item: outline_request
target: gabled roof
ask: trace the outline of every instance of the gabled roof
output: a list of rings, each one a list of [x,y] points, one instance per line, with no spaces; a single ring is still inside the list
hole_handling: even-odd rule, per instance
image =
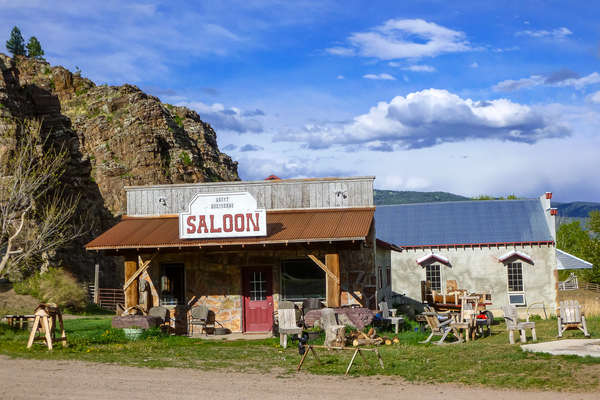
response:
[[[562,250],[556,248],[557,266],[557,270],[578,269],[582,269],[593,268],[593,264],[586,261]]]
[[[378,206],[375,213],[377,238],[402,247],[482,244],[554,242],[546,222],[545,213],[538,199],[521,200],[464,201]]]
[[[178,215],[154,217],[124,217],[122,221],[96,238],[85,246],[87,250],[132,249],[145,248],[193,247],[255,245],[283,244],[292,243],[354,241],[365,240],[371,227],[374,211],[374,207],[366,208],[310,209],[275,211],[267,211],[267,237],[245,237],[214,239],[179,239]]]
[[[512,250],[511,250],[498,258],[498,261],[503,263],[508,261],[512,259],[520,259],[532,265],[534,264],[532,257],[527,254],[520,251]]]

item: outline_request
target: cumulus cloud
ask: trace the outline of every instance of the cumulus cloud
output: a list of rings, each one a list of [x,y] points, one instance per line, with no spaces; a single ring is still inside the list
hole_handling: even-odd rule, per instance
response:
[[[263,131],[263,126],[262,122],[245,114],[248,112],[243,112],[239,109],[234,107],[226,108],[223,104],[217,103],[210,105],[200,102],[179,102],[179,105],[187,106],[197,111],[202,119],[206,122],[210,123],[214,129],[232,131],[238,133],[259,133]],[[255,116],[260,115],[255,112],[249,112]]]
[[[389,102],[380,102],[367,113],[358,116],[350,123],[334,124],[336,123],[306,125],[301,132],[294,132],[282,135],[275,140],[284,141],[303,141],[306,147],[314,149],[325,148],[335,145],[350,146],[361,144],[379,151],[383,150],[382,143],[398,145],[405,148],[420,148],[437,146],[443,143],[464,141],[472,139],[490,139],[526,143],[534,143],[542,139],[562,137],[570,135],[570,130],[553,119],[553,114],[542,109],[516,103],[506,99],[483,101],[476,101],[462,98],[445,90],[429,89],[394,98]]]
[[[471,44],[467,41],[463,32],[453,30],[422,19],[390,19],[383,24],[365,32],[354,32],[347,39],[348,43],[347,47],[339,46],[326,49],[328,53],[335,55],[372,57],[382,60],[431,57],[446,53],[462,52],[472,50]]]
[[[515,36],[526,36],[534,38],[547,38],[561,40],[572,34],[572,31],[565,27],[561,27],[551,30],[526,30],[517,32]]]
[[[363,78],[373,80],[395,80],[397,79],[393,76],[389,74],[385,73],[382,73],[378,74],[367,74],[363,75]]]
[[[590,102],[600,104],[600,91],[598,91],[596,92],[591,94],[586,97],[586,100]]]
[[[265,149],[261,146],[249,144],[247,144],[240,147],[240,151],[243,152],[248,152],[261,151]]]
[[[493,89],[497,91],[513,91],[525,88],[529,88],[539,86],[566,87],[573,87],[577,89],[581,89],[589,85],[600,83],[600,73],[594,72],[586,76],[580,77],[576,72],[566,69],[561,69],[561,70],[545,75],[533,75],[529,77],[516,80],[506,80],[494,85]]]

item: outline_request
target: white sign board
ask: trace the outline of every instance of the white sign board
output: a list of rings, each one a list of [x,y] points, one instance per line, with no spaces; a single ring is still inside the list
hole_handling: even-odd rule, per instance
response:
[[[257,202],[249,192],[238,192],[237,193],[207,194],[197,194],[190,203],[188,211],[179,214],[179,238],[186,239],[245,237],[266,236],[266,210],[257,208]]]

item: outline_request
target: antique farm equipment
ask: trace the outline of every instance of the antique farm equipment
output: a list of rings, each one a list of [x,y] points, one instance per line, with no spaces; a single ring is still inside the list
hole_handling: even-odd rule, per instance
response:
[[[34,312],[34,319],[28,343],[26,348],[31,348],[35,340],[40,340],[45,342],[49,350],[52,350],[54,342],[58,341],[62,342],[63,347],[67,347],[67,340],[61,312],[57,305],[53,303],[41,303],[36,308]],[[56,338],[55,335],[56,321],[59,321],[61,338]],[[37,334],[39,330],[44,336],[38,336]]]

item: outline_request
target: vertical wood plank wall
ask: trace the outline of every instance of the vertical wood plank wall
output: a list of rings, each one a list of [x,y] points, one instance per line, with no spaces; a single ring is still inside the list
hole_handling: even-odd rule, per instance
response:
[[[354,178],[331,178],[303,180],[203,183],[184,185],[166,185],[126,188],[127,194],[127,215],[132,216],[138,216],[176,214],[186,210],[191,199],[198,193],[226,193],[247,191],[255,197],[259,208],[271,209],[367,207],[373,206],[373,187],[374,177],[358,177]]]

